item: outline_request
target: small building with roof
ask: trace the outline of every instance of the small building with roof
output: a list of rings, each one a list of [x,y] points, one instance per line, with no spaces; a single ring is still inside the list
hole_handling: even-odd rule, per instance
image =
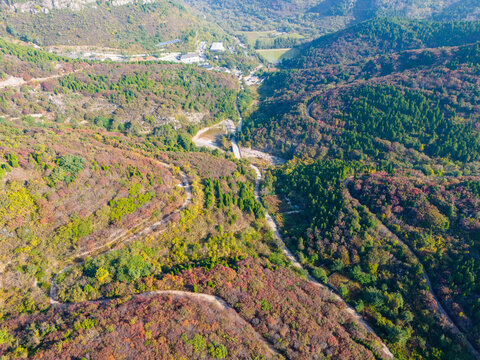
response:
[[[180,60],[181,63],[188,64],[198,63],[202,61],[202,60],[198,54],[194,53],[187,53],[189,54],[185,54],[181,55]]]
[[[213,42],[210,48],[210,52],[224,52],[225,50],[225,48],[222,42]]]

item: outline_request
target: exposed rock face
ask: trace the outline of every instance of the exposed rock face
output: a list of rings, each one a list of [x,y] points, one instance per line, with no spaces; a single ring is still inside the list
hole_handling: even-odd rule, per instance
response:
[[[461,2],[458,0],[437,0],[432,2],[423,0],[375,0],[375,5],[378,10],[388,14],[405,16],[411,18],[428,18],[434,15],[440,11],[455,3]]]
[[[26,12],[36,13],[41,12],[48,13],[54,9],[67,9],[73,11],[78,11],[88,6],[92,6],[95,7],[98,0],[28,0],[24,2],[20,1],[7,0],[3,0],[3,6],[5,6],[12,11],[25,13]],[[114,0],[110,2],[114,6],[119,6],[134,3],[142,3],[142,4],[154,2],[156,0]]]

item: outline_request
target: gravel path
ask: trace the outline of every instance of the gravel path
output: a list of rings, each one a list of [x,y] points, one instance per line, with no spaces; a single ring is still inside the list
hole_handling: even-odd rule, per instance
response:
[[[166,290],[162,291],[153,291],[134,295],[134,297],[142,298],[166,295],[178,297],[184,297],[207,302],[223,310],[232,312],[239,323],[239,325],[247,327],[251,325],[244,320],[236,311],[221,298],[211,295],[175,290]],[[186,189],[187,196],[182,206],[173,213],[159,221],[146,227],[124,241],[126,243],[137,239],[147,234],[152,232],[161,225],[170,221],[173,216],[186,208],[193,201],[193,196],[190,183],[189,184],[187,175],[181,171],[182,181],[182,186]],[[50,288],[49,297],[50,304],[58,308],[65,308],[73,304],[67,303],[63,303],[57,300],[58,290],[56,285],[56,281],[59,275],[71,269],[71,264],[60,271],[52,280]],[[264,344],[268,349],[273,358],[283,358],[278,352],[267,340],[254,330],[257,340]],[[75,259],[82,259],[88,255],[104,248],[108,249],[109,246],[119,239],[117,237],[107,243],[88,251],[76,255]],[[102,299],[100,300],[82,302],[82,303],[99,304],[107,304],[111,299]],[[107,250],[97,255],[104,254],[112,250]]]
[[[58,74],[46,77],[38,78],[34,78],[30,80],[27,81],[22,78],[10,76],[10,77],[2,81],[0,81],[0,89],[3,89],[7,87],[18,87],[28,83],[29,84],[37,83],[54,79],[62,77],[68,75],[69,73],[65,73],[63,74]],[[85,69],[77,69],[70,73],[74,73],[84,70]]]

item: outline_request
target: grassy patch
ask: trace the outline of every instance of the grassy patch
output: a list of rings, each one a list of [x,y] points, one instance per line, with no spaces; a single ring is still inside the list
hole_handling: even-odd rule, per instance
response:
[[[244,35],[247,40],[249,45],[253,47],[258,39],[274,38],[278,36],[279,34],[277,31],[273,30],[269,31],[247,31],[241,32],[238,34]]]
[[[280,62],[285,59],[290,59],[295,57],[299,54],[297,49],[284,48],[286,49],[271,49],[257,50],[257,53],[264,59],[270,63],[274,64],[278,64]]]

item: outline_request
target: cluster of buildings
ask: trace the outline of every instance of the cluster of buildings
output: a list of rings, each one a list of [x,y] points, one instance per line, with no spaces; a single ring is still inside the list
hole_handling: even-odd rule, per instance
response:
[[[178,60],[182,63],[186,64],[190,64],[199,63],[205,62],[206,59],[204,55],[207,47],[207,42],[203,41],[199,46],[197,52],[184,54],[181,54]],[[226,51],[223,42],[213,42],[209,49],[211,53],[220,53]]]
[[[188,64],[198,63],[204,61],[204,60],[199,54],[195,53],[186,53],[188,54],[184,54],[180,55],[180,59],[179,59],[181,63]]]
[[[205,54],[208,50],[215,55],[227,51],[223,43],[224,42],[214,42],[208,47],[208,41],[202,41],[198,46],[196,51],[184,54],[177,52],[162,53],[161,55],[157,56],[146,54],[125,55],[114,53],[107,53],[92,51],[88,52],[80,51],[73,51],[66,54],[62,54],[60,50],[55,52],[67,56],[71,58],[78,58],[87,59],[95,61],[111,61],[118,62],[141,61],[163,61],[187,64],[198,64],[203,67],[210,69],[212,68],[208,62]],[[181,41],[177,39],[157,44],[157,46],[164,46],[180,42]],[[54,49],[49,50],[54,53]]]

